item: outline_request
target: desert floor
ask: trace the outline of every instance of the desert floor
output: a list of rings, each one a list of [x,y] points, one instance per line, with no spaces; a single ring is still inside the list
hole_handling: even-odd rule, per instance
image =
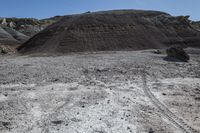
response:
[[[48,56],[0,56],[0,132],[3,133],[147,133],[153,131],[156,133],[195,133],[200,132],[200,51],[189,50],[191,59],[188,63],[166,59],[164,54],[155,54],[149,51],[128,51],[108,52],[88,53]]]

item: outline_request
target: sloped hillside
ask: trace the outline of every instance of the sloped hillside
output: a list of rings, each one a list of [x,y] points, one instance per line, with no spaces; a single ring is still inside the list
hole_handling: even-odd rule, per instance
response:
[[[16,52],[16,47],[17,47],[28,40],[28,39],[36,34],[41,31],[48,26],[56,22],[62,16],[55,16],[57,17],[48,18],[43,20],[39,20],[30,18],[0,18],[0,54],[3,53],[12,53]]]
[[[18,45],[19,47],[20,42],[17,40],[10,34],[5,30],[4,29],[0,27],[0,54],[14,53],[16,50],[15,50]]]
[[[200,21],[193,21],[195,22],[191,22],[191,25],[196,29],[199,31],[200,31]]]
[[[61,18],[63,17],[61,16],[57,16],[49,18],[38,20],[40,19],[28,18],[0,18],[0,22],[2,25],[3,21],[6,21],[3,25],[14,29],[30,37],[36,34],[48,26],[56,22]]]
[[[21,42],[24,42],[29,39],[29,36],[25,35],[22,33],[18,31],[17,31],[14,29],[7,27],[3,27],[4,30],[12,36],[12,37]]]
[[[155,48],[164,48],[171,45],[178,44],[184,47],[188,46],[199,47],[200,45],[200,33],[192,28],[189,21],[187,16],[174,17],[168,14],[163,12],[153,11],[131,10],[116,10],[112,11],[107,11],[91,13],[90,12],[78,15],[74,15],[66,16],[56,23],[50,26],[32,38],[20,47],[19,48],[20,53],[63,53],[74,52],[93,51],[116,50],[135,50]]]

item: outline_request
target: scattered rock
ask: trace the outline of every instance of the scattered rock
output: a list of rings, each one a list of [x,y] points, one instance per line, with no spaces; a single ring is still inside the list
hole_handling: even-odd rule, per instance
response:
[[[60,80],[57,78],[53,79],[52,78],[52,82],[58,82]]]
[[[195,97],[196,102],[197,101],[200,101],[200,97]]]
[[[72,118],[71,121],[76,122],[80,122],[81,120],[76,118]]]
[[[11,123],[9,122],[0,121],[0,125],[2,125],[6,128],[9,128],[11,125]]]

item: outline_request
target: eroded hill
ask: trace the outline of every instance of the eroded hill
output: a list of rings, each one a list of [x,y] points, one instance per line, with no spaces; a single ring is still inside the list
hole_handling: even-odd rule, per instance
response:
[[[175,17],[163,12],[153,11],[131,10],[117,10],[113,11],[107,11],[91,13],[86,13],[78,15],[74,15],[66,16],[56,23],[50,26],[32,38],[20,47],[19,48],[20,53],[64,53],[73,52],[94,51],[117,50],[135,50],[155,48],[164,48],[171,45],[180,45],[184,47],[190,46],[195,47],[200,47],[200,33],[191,26],[187,16],[183,16]]]
[[[28,39],[36,34],[41,31],[48,26],[54,23],[61,18],[61,16],[57,16],[51,18],[40,20],[29,18],[0,18],[0,54],[3,53],[12,53],[16,51],[16,47],[20,46],[20,45],[28,40]]]

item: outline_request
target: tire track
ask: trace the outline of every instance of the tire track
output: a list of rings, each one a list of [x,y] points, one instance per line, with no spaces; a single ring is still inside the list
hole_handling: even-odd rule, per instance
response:
[[[158,109],[162,114],[163,115],[176,126],[180,129],[185,133],[200,133],[194,129],[186,123],[181,119],[179,118],[173,113],[163,104],[156,98],[150,90],[147,85],[147,81],[146,76],[144,71],[142,74],[143,90],[145,94]]]

